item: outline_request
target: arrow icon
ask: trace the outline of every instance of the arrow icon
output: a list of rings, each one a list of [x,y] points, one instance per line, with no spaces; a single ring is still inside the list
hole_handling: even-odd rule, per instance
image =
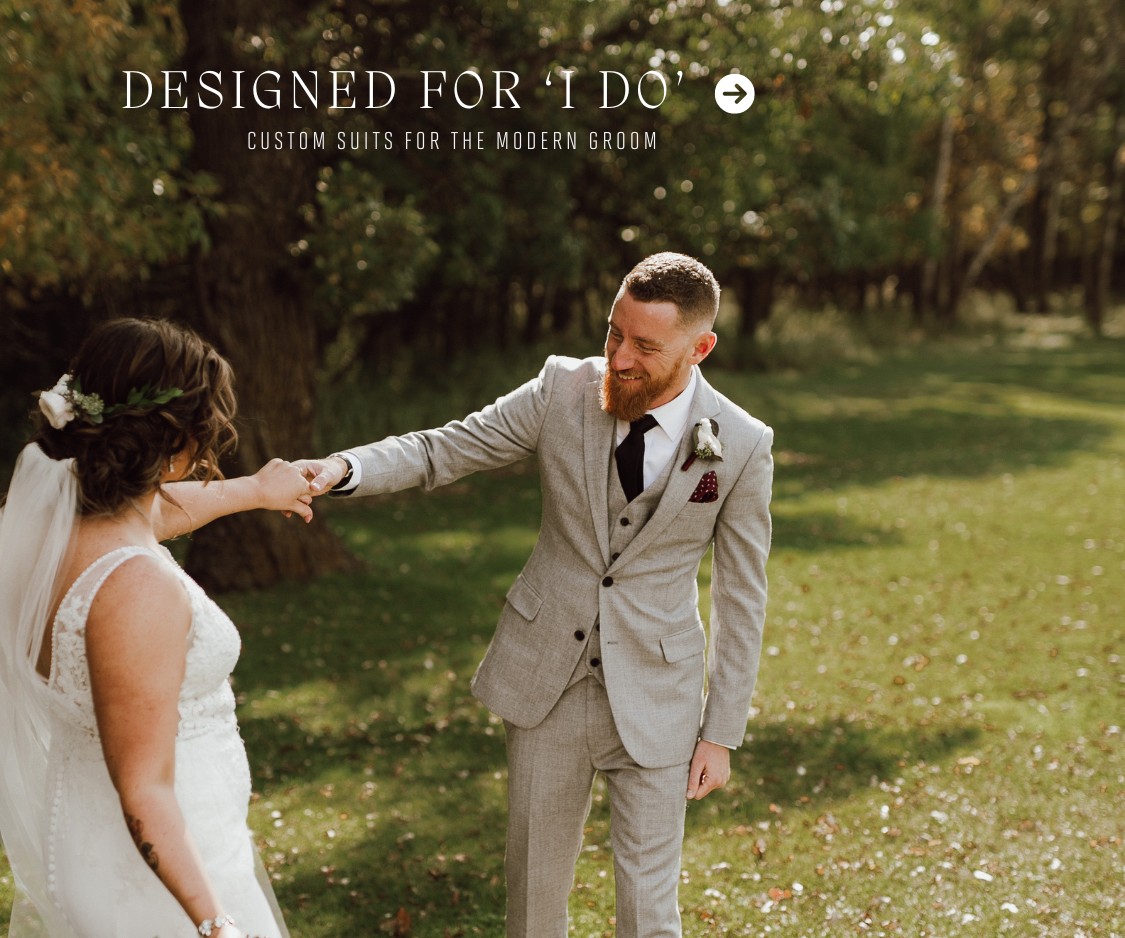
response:
[[[715,92],[715,101],[724,112],[734,114],[743,113],[751,107],[755,99],[755,90],[752,82],[742,74],[734,73],[722,77],[716,85]]]

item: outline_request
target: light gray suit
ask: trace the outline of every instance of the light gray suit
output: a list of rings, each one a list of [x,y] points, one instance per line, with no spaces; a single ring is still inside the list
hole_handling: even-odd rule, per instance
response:
[[[603,694],[607,707],[600,723],[592,716],[582,739],[598,737],[603,729],[619,742],[610,768],[627,763],[636,773],[666,774],[665,788],[675,793],[672,843],[660,846],[663,883],[652,888],[672,895],[646,898],[648,872],[617,862],[618,935],[679,935],[679,919],[675,896],[688,762],[700,737],[734,749],[742,742],[758,665],[766,599],[766,561],[770,544],[771,430],[710,387],[700,374],[687,432],[668,472],[663,492],[650,490],[626,506],[614,469],[615,419],[602,410],[599,392],[606,360],[550,357],[536,378],[464,420],[350,450],[363,465],[357,495],[437,487],[479,470],[497,468],[537,453],[542,487],[542,521],[537,545],[509,592],[494,636],[472,682],[473,693],[509,725],[510,779],[535,774],[512,761],[526,751],[525,759],[556,758],[558,725],[549,730],[551,742],[528,748],[521,734],[559,723],[570,726],[597,705],[592,695]],[[557,908],[540,914],[526,909],[545,878],[570,876],[562,885],[562,930],[577,848],[570,833],[545,831],[508,849],[528,854],[517,861],[509,855],[509,935],[554,938],[559,928]],[[644,808],[614,806],[614,852],[650,853],[645,832],[617,831],[620,825],[644,822]],[[690,426],[710,417],[720,429],[723,460],[696,459],[684,470],[692,446]],[[713,543],[709,653],[698,607],[697,574],[700,560]],[[514,872],[513,863],[533,866],[558,838],[566,842],[563,859],[545,860],[555,873]],[[622,921],[622,892],[652,912],[650,924]],[[707,503],[690,500],[705,473],[715,472],[718,498]],[[542,796],[510,788],[512,818],[536,812],[517,800]],[[585,669],[595,675],[598,681],[575,681]],[[585,790],[574,811],[589,803],[589,783]],[[641,878],[640,883],[622,884],[625,874]],[[558,905],[556,882],[549,905]]]

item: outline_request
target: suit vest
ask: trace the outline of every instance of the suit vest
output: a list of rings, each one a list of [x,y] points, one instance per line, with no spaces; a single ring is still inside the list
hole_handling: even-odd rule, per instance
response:
[[[611,451],[607,498],[611,559],[615,560],[628,546],[654,514],[670,478],[676,457],[672,457],[659,477],[631,502],[627,501],[617,470],[613,452]],[[584,650],[567,685],[569,687],[588,677],[592,677],[604,686],[605,682],[601,666],[600,623],[596,620],[588,635]]]

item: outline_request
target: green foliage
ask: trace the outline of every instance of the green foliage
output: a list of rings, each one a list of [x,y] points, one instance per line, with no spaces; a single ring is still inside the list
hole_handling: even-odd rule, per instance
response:
[[[45,288],[71,290],[91,297],[108,284],[146,278],[154,267],[183,254],[202,239],[206,205],[215,190],[208,179],[185,169],[190,140],[183,113],[156,109],[122,110],[121,70],[155,70],[164,67],[180,39],[175,11],[164,4],[73,4],[50,0],[30,5],[7,0],[0,5],[0,186],[0,272],[5,280],[29,291]]]
[[[413,207],[413,198],[400,205],[389,205],[384,198],[383,186],[371,172],[349,161],[322,169],[315,208],[308,207],[309,235],[291,249],[296,258],[309,252],[317,275],[311,299],[321,311],[320,324],[327,341],[324,357],[327,375],[338,376],[356,365],[362,336],[379,327],[374,317],[397,308],[414,293],[419,275],[438,253],[438,246],[427,234],[425,217]]]
[[[240,194],[191,169],[198,157],[185,111],[121,108],[122,71],[173,68],[187,48],[235,49],[249,67],[384,70],[396,77],[399,99],[386,111],[342,108],[298,115],[334,144],[301,162],[299,181],[268,172],[243,181],[263,204],[297,212],[296,235],[277,238],[276,261],[316,315],[318,360],[326,377],[348,375],[365,362],[387,369],[402,348],[430,335],[429,355],[445,363],[466,348],[510,347],[581,330],[633,261],[654,250],[683,250],[707,260],[741,305],[746,343],[768,315],[774,282],[852,311],[862,308],[871,281],[911,291],[919,320],[930,298],[952,300],[971,257],[996,235],[991,278],[1021,296],[1050,260],[1077,279],[1114,217],[1112,171],[1122,99],[1120,17],[1112,0],[1068,0],[1062,3],[938,0],[907,4],[869,0],[754,4],[737,0],[670,0],[665,3],[479,0],[441,4],[322,2],[297,8],[260,2],[225,7],[206,22],[215,32],[188,44],[183,7],[160,0],[95,4],[2,2],[0,11],[0,281],[24,320],[41,294],[76,295],[91,306],[111,308],[150,279],[167,276],[178,290],[187,258],[205,263],[209,222],[244,210]],[[420,69],[511,71],[520,76],[520,109],[455,106],[449,86],[438,108],[420,110]],[[662,75],[670,90],[663,107],[600,108],[601,71]],[[752,78],[758,95],[751,110],[735,118],[714,106],[714,83],[731,70]],[[495,133],[577,132],[578,150],[496,150]],[[589,148],[589,133],[656,134],[657,150]],[[1040,171],[1048,176],[1026,208],[999,223],[1014,192]],[[405,131],[439,134],[441,150],[419,151],[402,146]],[[576,108],[559,107],[563,70],[577,75]],[[920,268],[928,261],[942,284],[923,297]],[[452,140],[480,134],[486,151],[453,149]],[[951,141],[952,165],[944,178],[938,171],[942,140]],[[244,142],[231,131],[219,143],[241,157]],[[335,147],[339,134],[366,141],[353,149]],[[398,142],[389,148],[370,143],[384,133]]]

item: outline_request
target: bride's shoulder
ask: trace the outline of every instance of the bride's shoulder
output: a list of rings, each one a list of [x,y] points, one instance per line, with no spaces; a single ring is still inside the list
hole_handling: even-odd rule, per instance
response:
[[[155,622],[190,622],[190,601],[174,563],[159,546],[143,544],[94,528],[78,531],[68,564],[66,579],[73,584],[85,581],[83,592],[90,597],[88,626],[107,618],[122,621],[139,617]]]
[[[121,550],[124,556],[105,576],[92,600],[87,619],[87,635],[116,636],[126,640],[144,635],[151,636],[156,633],[172,636],[186,636],[190,629],[192,618],[191,600],[175,570],[168,561],[150,550]]]
[[[162,701],[174,710],[174,702],[179,693],[192,640],[193,607],[191,601],[172,564],[150,549],[127,546],[114,553],[125,558],[111,567],[94,594],[86,617],[85,650],[95,707],[132,700]]]

